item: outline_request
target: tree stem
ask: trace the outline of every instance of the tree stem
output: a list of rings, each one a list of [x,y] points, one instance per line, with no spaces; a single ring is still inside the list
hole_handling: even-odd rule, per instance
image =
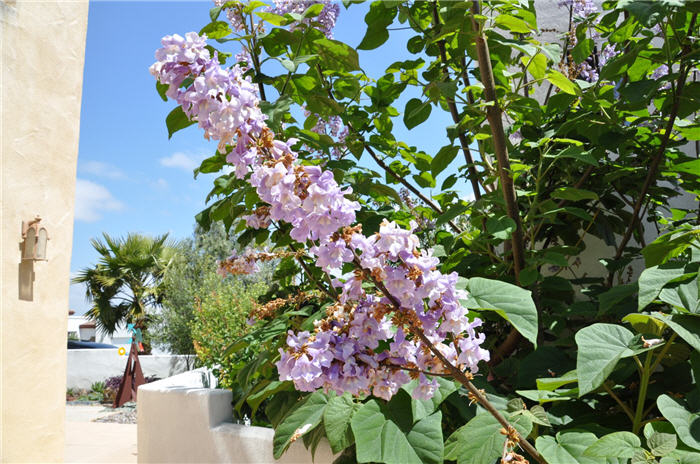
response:
[[[508,217],[515,222],[516,228],[511,236],[515,279],[517,284],[520,285],[520,272],[524,265],[524,248],[523,232],[513,180],[510,174],[511,169],[508,156],[506,140],[502,118],[502,110],[496,96],[495,83],[486,37],[481,30],[475,17],[480,11],[480,0],[473,0],[471,22],[473,30],[477,36],[475,42],[481,78],[485,100],[491,104],[486,107],[487,117],[492,135],[495,155],[498,162],[497,167]]]
[[[469,143],[464,133],[457,126],[458,136],[465,159],[469,173],[469,177],[474,195],[475,200],[479,200],[481,197],[479,182],[479,176],[469,149]],[[443,75],[446,80],[450,79],[445,45],[445,41],[442,39],[436,42],[440,53],[440,58],[442,62],[442,71]],[[458,112],[454,99],[445,96],[445,99],[454,123],[459,126],[461,119]],[[440,26],[440,22],[437,1],[433,5],[433,17],[435,29]]]
[[[644,407],[650,375],[650,368],[652,355],[651,352],[646,352],[644,365],[641,373],[640,388],[633,424],[633,433],[638,434],[643,416]]]

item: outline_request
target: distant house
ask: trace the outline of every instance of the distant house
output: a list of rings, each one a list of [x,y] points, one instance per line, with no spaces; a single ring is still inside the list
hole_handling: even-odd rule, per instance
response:
[[[71,339],[83,341],[90,341],[128,347],[130,343],[131,336],[126,327],[119,327],[117,331],[111,335],[105,334],[97,330],[95,322],[84,316],[73,315],[74,311],[69,311],[67,337]]]

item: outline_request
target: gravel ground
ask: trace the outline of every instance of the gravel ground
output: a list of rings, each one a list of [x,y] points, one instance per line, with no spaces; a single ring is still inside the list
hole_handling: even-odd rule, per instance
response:
[[[114,409],[110,407],[106,407],[101,413],[107,413],[97,417],[92,420],[94,422],[128,424],[137,424],[136,406],[136,402],[127,402],[122,407]]]
[[[137,418],[136,411],[130,408],[129,410],[124,410],[119,412],[95,419],[94,422],[118,423],[123,424],[137,424]]]

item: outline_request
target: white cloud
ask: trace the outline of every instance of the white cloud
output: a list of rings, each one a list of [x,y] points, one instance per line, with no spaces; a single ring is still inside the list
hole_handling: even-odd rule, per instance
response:
[[[83,162],[79,162],[78,171],[82,173],[95,175],[95,176],[112,179],[125,179],[126,177],[122,171],[110,164],[97,161],[87,161]]]
[[[117,211],[123,209],[123,204],[114,198],[110,192],[103,186],[87,180],[81,179],[77,179],[76,184],[75,211],[75,218],[77,221],[94,222],[102,218],[102,212],[111,211]]]
[[[160,158],[160,164],[166,167],[181,169],[190,173],[201,164],[202,156],[200,155],[189,155],[181,152],[177,152],[167,157]]]
[[[168,182],[163,178],[159,178],[155,181],[150,183],[152,184],[151,185],[154,190],[163,191],[167,190],[169,186]]]

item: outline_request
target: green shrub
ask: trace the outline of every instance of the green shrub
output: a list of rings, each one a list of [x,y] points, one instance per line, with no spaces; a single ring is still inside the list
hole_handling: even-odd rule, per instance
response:
[[[249,283],[227,279],[223,280],[216,274],[213,278],[218,279],[214,289],[200,297],[192,326],[192,336],[198,360],[205,366],[214,369],[221,387],[228,388],[233,388],[235,383],[233,376],[244,360],[241,356],[235,357],[227,356],[225,352],[227,346],[234,340],[246,334],[249,330],[246,320],[253,306],[253,302],[267,291],[267,285],[261,282]]]

